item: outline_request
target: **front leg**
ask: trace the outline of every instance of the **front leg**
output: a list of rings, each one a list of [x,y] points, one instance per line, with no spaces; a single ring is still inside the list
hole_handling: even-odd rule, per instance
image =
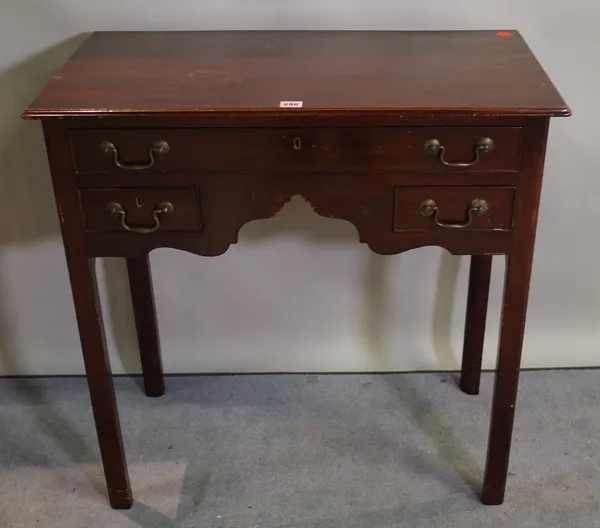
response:
[[[133,501],[127,468],[109,359],[107,349],[97,285],[95,259],[89,257],[86,249],[84,228],[70,149],[70,141],[65,123],[60,120],[44,122],[44,130],[62,234],[86,373],[110,503],[114,509],[129,509]]]
[[[500,336],[489,439],[488,450],[484,479],[482,500],[484,504],[493,505],[502,504],[505,492],[514,419],[521,359],[531,268],[531,258],[526,255],[516,255],[507,258],[504,298],[502,310]]]
[[[116,509],[129,509],[133,500],[130,486],[110,365],[107,350],[96,279],[95,259],[89,259],[86,255],[75,250],[66,249],[66,254],[86,373],[108,491],[111,506]]]
[[[548,119],[531,118],[525,127],[522,148],[521,174],[522,180],[517,189],[514,207],[514,221],[515,235],[513,247],[506,258],[506,270],[497,362],[488,449],[484,478],[482,498],[484,504],[494,505],[501,504],[504,500],[515,411],[522,349],[533,259],[538,209],[539,203],[548,125]]]

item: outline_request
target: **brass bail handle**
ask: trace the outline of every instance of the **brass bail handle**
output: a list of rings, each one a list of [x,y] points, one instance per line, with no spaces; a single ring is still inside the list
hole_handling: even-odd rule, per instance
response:
[[[465,168],[473,166],[479,162],[480,158],[480,154],[492,152],[494,149],[494,142],[489,136],[478,140],[477,144],[474,147],[474,156],[472,160],[467,162],[449,162],[444,159],[445,146],[437,139],[428,139],[424,145],[424,149],[427,153],[438,156],[439,161],[445,166],[455,168]]]
[[[120,217],[120,222],[123,229],[129,232],[143,234],[147,234],[155,232],[159,230],[161,226],[161,221],[160,216],[164,214],[171,214],[175,209],[171,202],[164,201],[158,204],[152,213],[154,221],[154,225],[150,227],[134,227],[127,224],[126,217],[126,211],[120,203],[116,202],[111,202],[107,205],[107,209],[110,214]]]
[[[468,218],[464,223],[456,224],[441,222],[438,217],[439,213],[439,209],[436,202],[431,199],[426,199],[420,203],[420,213],[424,216],[433,216],[435,223],[439,226],[445,228],[457,228],[459,229],[469,227],[471,224],[473,219],[473,215],[480,216],[487,214],[489,210],[489,206],[488,202],[482,199],[476,199],[471,202],[468,212]]]
[[[141,171],[150,169],[155,165],[157,157],[168,154],[170,147],[168,143],[162,139],[153,143],[149,150],[149,161],[145,164],[126,164],[121,162],[119,158],[119,152],[115,144],[109,141],[105,141],[100,144],[100,149],[103,155],[113,157],[114,164],[118,167],[122,169],[136,171]]]

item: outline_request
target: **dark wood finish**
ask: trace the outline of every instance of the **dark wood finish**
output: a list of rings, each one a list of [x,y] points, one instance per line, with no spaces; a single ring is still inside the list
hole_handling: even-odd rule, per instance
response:
[[[456,113],[504,115],[566,115],[568,108],[519,34],[514,31],[511,37],[498,36],[496,31],[376,32],[350,31],[250,32],[102,32],[94,34],[52,80],[49,86],[28,109],[27,116],[36,117],[63,115],[75,116],[161,113],[191,114],[256,111],[271,114],[278,109],[280,101],[304,101],[303,111],[345,112],[349,109],[364,110],[374,113]]]
[[[517,188],[515,203],[515,224],[519,226],[513,241],[513,246],[507,256],[503,304],[501,318],[500,335],[488,451],[483,488],[483,502],[490,505],[500,504],[504,501],[518,384],[534,248],[549,121],[548,119],[536,119],[529,125],[524,138],[522,164],[523,184]]]
[[[165,389],[157,321],[149,259],[147,255],[142,257],[135,257],[126,259],[134,315],[146,395],[150,397],[161,397],[164,393]]]
[[[157,157],[155,164],[148,172],[180,172],[184,171],[217,173],[230,172],[238,173],[247,172],[254,173],[280,171],[282,165],[295,172],[322,172],[427,171],[516,171],[521,129],[516,127],[467,127],[373,128],[332,127],[328,128],[253,128],[125,130],[81,130],[71,134],[76,167],[79,173],[110,172],[125,173],[129,171],[117,167],[110,156],[103,155],[99,147],[106,140],[117,146],[123,163],[143,163],[148,161],[148,151],[156,140],[165,140],[170,147],[169,153]],[[444,166],[437,157],[426,152],[423,147],[426,140],[436,138],[443,143],[449,160],[471,161],[478,139],[492,137],[495,146],[493,151],[482,155],[480,160],[474,167],[454,169]]]
[[[485,504],[502,503],[505,489],[541,181],[549,117],[570,112],[518,33],[476,32],[302,32],[94,33],[24,114],[25,118],[43,118],[52,174],[111,504],[116,507],[130,507],[131,498],[93,271],[87,260],[107,255],[127,258],[146,392],[157,397],[164,388],[148,254],[154,248],[171,247],[207,256],[219,255],[237,241],[240,228],[248,221],[274,217],[295,194],[303,196],[318,215],[349,221],[356,227],[358,240],[378,253],[390,255],[433,244],[456,254],[473,255],[461,387],[470,394],[478,391],[491,259],[494,254],[506,255],[508,260],[497,372],[483,495]],[[148,227],[154,206],[165,200],[175,204],[173,215],[164,215],[161,230],[145,235],[126,232],[105,206],[116,200],[126,208],[129,224]],[[497,146],[472,167],[449,168],[424,150],[424,140],[435,138],[444,144],[448,161],[470,161],[475,143],[482,137],[493,137]],[[428,197],[438,202],[440,222],[463,222],[473,199],[487,199],[491,209],[465,229],[438,227],[433,218],[420,215],[419,203]],[[146,171],[123,170],[99,151],[101,141],[113,141],[123,163],[147,164],[152,143],[166,139],[171,150]],[[279,109],[281,100],[304,101],[302,109]]]
[[[144,186],[153,188],[166,187],[185,187],[196,186],[203,189],[207,186],[211,188],[222,185],[226,182],[232,185],[245,185],[244,180],[272,182],[274,177],[284,186],[288,180],[290,186],[299,181],[297,172],[280,171],[267,174],[223,172],[219,173],[185,172],[174,172],[169,174],[148,172],[140,173],[126,172],[89,173],[77,175],[80,188],[107,188]],[[490,171],[467,171],[405,172],[401,170],[390,172],[383,167],[379,170],[370,170],[359,174],[350,170],[343,173],[302,173],[306,174],[316,174],[320,178],[329,175],[338,177],[342,175],[355,185],[360,185],[366,188],[375,181],[383,185],[419,187],[417,186],[446,186],[450,184],[460,186],[515,186],[518,182],[520,172]],[[206,200],[203,192],[203,210],[206,206]]]
[[[48,121],[43,124],[58,213],[65,249],[86,373],[110,503],[113,508],[121,509],[130,508],[133,500],[129,481],[118,413],[105,337],[93,258],[88,258],[85,249],[85,237],[70,158],[66,130],[60,121]]]
[[[143,187],[136,188],[88,189],[80,191],[85,230],[89,232],[100,231],[125,232],[120,222],[120,218],[110,213],[107,207],[111,202],[116,202],[122,205],[126,213],[126,222],[133,227],[151,226],[154,224],[153,213],[160,203],[166,201],[172,204],[174,209],[171,213],[160,216],[161,232],[180,231],[198,231],[201,227],[201,217],[197,190],[172,188],[164,189],[150,189]]]
[[[130,508],[133,500],[127,468],[116,401],[104,332],[104,328],[98,293],[94,259],[87,259],[84,254],[67,251],[66,257],[73,294],[88,384],[108,491],[111,507],[118,509]]]
[[[513,189],[504,187],[490,187],[486,188],[472,187],[423,187],[415,188],[395,187],[394,214],[394,230],[398,232],[409,231],[450,230],[454,232],[455,228],[443,227],[438,226],[432,216],[425,216],[421,214],[420,204],[427,199],[431,199],[435,201],[439,209],[438,222],[443,223],[457,224],[464,223],[468,218],[468,212],[474,200],[483,199],[489,203],[489,212],[481,216],[473,215],[471,223],[468,227],[457,231],[467,237],[471,230],[496,230],[509,231],[512,225]]]
[[[375,112],[367,109],[353,108],[351,112],[328,112],[316,110],[282,110],[269,113],[257,111],[238,111],[189,114],[185,113],[151,113],[143,115],[144,123],[143,129],[165,129],[169,128],[194,129],[209,127],[222,128],[260,128],[279,127],[286,128],[307,127],[318,128],[371,126],[376,128],[387,127],[467,127],[522,127],[526,116],[514,115],[483,114],[475,116],[472,112],[456,114],[428,112],[424,113]],[[69,127],[71,131],[106,129],[133,129],[140,130],[140,115],[120,113],[111,116],[100,116],[93,114],[86,116],[61,116],[70,121]],[[21,116],[25,119],[44,119],[45,117],[32,116],[27,109]]]
[[[487,311],[491,275],[492,259],[491,255],[477,255],[471,257],[467,305],[460,385],[462,391],[471,395],[479,394]]]

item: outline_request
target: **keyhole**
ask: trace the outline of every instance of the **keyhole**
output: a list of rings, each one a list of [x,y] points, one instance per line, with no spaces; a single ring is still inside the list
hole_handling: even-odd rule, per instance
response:
[[[302,148],[301,143],[301,139],[299,138],[294,138],[293,142],[294,148],[295,150],[299,150]]]
[[[135,201],[136,207],[141,208],[143,207],[142,199],[140,197],[136,197]]]

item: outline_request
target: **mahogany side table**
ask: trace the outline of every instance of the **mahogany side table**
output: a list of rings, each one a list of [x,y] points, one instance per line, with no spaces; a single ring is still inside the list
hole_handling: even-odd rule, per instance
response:
[[[162,396],[164,385],[148,256],[154,248],[170,247],[209,257],[225,253],[247,221],[273,217],[294,194],[304,196],[318,215],[350,221],[358,230],[358,239],[377,253],[390,255],[433,244],[458,255],[472,255],[461,381],[462,391],[478,394],[492,255],[506,255],[506,274],[489,443],[482,497],[484,504],[500,504],[504,500],[549,117],[570,115],[570,111],[517,31],[418,32],[259,32],[94,32],[23,115],[42,120],[94,414],[111,506],[129,509],[132,499],[98,297],[94,262],[97,257],[124,257],[127,265],[147,396]]]

